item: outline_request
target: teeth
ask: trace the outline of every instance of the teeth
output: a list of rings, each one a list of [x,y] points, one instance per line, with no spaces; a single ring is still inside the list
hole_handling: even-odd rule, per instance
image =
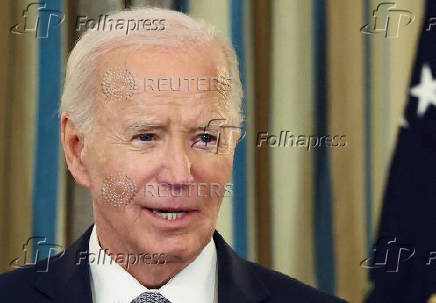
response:
[[[187,213],[183,212],[162,212],[155,210],[153,210],[153,214],[154,213],[158,215],[162,218],[168,220],[173,220],[178,219],[182,217]]]

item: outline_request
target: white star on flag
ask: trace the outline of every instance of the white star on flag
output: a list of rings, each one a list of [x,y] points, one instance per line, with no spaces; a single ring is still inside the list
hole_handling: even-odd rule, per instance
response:
[[[433,81],[431,69],[427,64],[423,66],[421,74],[420,83],[410,89],[411,95],[418,98],[418,107],[417,114],[421,118],[426,111],[428,106],[432,104],[436,106],[436,80]]]

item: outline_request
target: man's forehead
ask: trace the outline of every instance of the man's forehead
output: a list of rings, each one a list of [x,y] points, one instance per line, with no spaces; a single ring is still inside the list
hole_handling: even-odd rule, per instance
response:
[[[133,96],[125,100],[107,100],[103,98],[99,98],[100,107],[103,109],[103,115],[109,117],[127,121],[132,120],[138,120],[138,118],[144,117],[146,121],[161,124],[167,124],[167,122],[173,122],[180,121],[184,122],[195,121],[207,121],[216,117],[222,117],[226,112],[223,107],[222,100],[214,94],[208,92],[206,93],[180,94],[180,95],[170,93],[154,95],[147,93]]]
[[[151,47],[147,46],[139,47],[127,47],[117,48],[99,56],[97,65],[100,72],[104,72],[109,68],[116,66],[123,66],[134,72],[139,76],[144,77],[150,74],[159,77],[171,76],[182,77],[186,77],[199,72],[205,75],[209,74],[211,75],[216,74],[218,65],[222,65],[225,60],[223,53],[218,49],[208,44],[196,46],[162,47]]]
[[[199,112],[212,111],[219,111],[223,109],[224,101],[218,93],[213,91],[201,92],[196,91],[194,92],[135,92],[130,96],[122,100],[115,100],[103,97],[98,98],[100,104],[108,110],[115,110],[125,112],[152,112],[165,110],[169,112],[174,111],[187,111],[187,114],[195,114]]]
[[[106,98],[123,100],[131,97],[145,94],[152,97],[190,98],[207,97],[208,92],[212,96],[217,96],[223,98],[229,98],[231,89],[232,81],[224,63],[218,61],[210,53],[201,55],[187,53],[181,54],[177,52],[159,52],[155,49],[151,50],[143,49],[138,50],[128,49],[119,49],[103,56],[98,65],[97,81],[102,85],[98,95]]]
[[[113,115],[129,120],[133,117],[147,116],[147,123],[166,125],[177,121],[187,124],[207,125],[210,119],[222,118],[229,98],[231,88],[222,67],[217,66],[215,58],[203,50],[190,53],[182,53],[175,51],[164,51],[158,48],[149,48],[135,49],[123,48],[105,54],[98,64],[99,74],[99,80],[102,88],[97,96],[97,102]]]

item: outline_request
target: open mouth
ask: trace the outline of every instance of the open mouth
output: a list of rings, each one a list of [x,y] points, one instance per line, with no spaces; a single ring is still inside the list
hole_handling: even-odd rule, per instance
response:
[[[155,210],[151,211],[155,214],[156,214],[162,218],[170,221],[173,220],[179,219],[186,215],[188,213],[186,212],[174,212],[164,211]]]
[[[182,219],[186,216],[196,211],[194,210],[182,210],[162,209],[157,209],[145,207],[144,208],[153,214],[165,220],[172,221]]]

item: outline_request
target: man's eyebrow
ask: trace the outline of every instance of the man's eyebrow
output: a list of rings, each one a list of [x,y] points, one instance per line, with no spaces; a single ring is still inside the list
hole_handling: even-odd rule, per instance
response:
[[[212,119],[205,123],[200,125],[198,128],[194,128],[194,129],[203,130],[215,130],[227,128],[240,128],[240,127],[229,125],[226,124],[227,120],[228,119],[222,118],[214,118],[216,119]]]
[[[148,131],[155,129],[161,129],[166,127],[159,123],[139,122],[135,122],[130,124],[125,127],[125,131],[131,132],[135,132]],[[190,130],[193,131],[201,131],[214,130],[218,130],[223,126],[214,124],[210,125],[210,123],[203,123],[205,124],[200,124],[196,126],[191,127]]]
[[[196,131],[200,131],[202,132],[207,131],[218,130],[218,127],[207,127],[205,124],[204,126],[200,126],[191,128],[191,130]]]
[[[139,122],[135,122],[130,124],[124,129],[127,131],[135,131],[133,132],[148,131],[154,129],[159,129],[164,127],[158,123]]]
[[[212,124],[205,122],[207,123],[201,124],[192,128],[194,130],[200,130],[204,131],[207,130],[217,130],[221,128],[222,126],[223,125]]]

